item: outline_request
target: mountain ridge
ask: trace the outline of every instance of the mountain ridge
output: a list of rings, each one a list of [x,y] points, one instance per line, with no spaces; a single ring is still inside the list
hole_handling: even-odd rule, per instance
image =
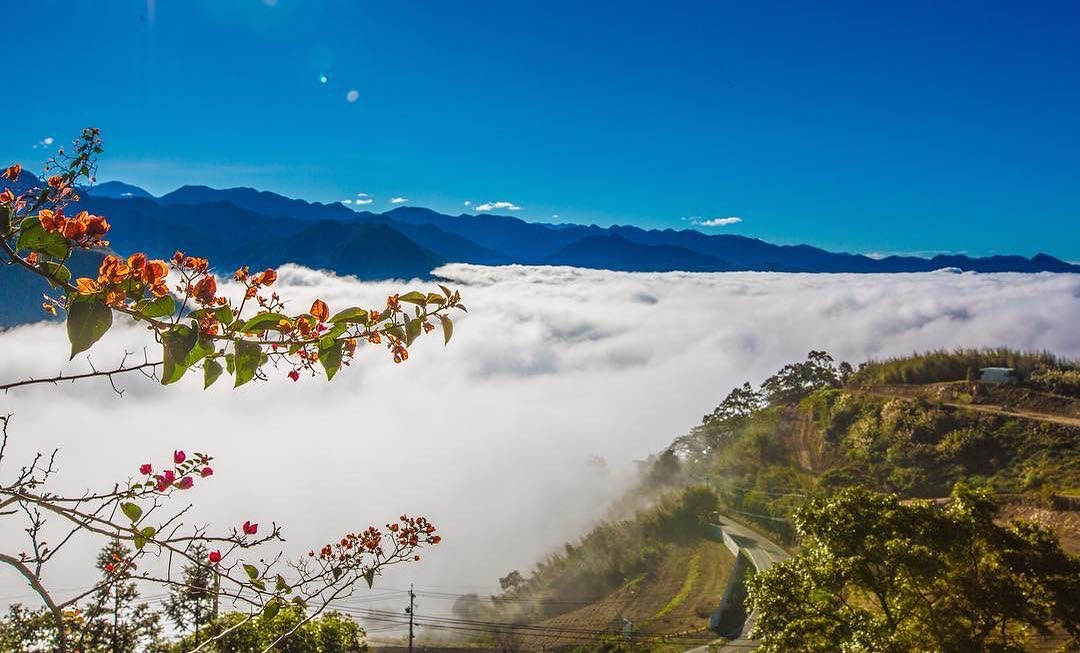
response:
[[[1080,272],[1080,267],[1042,252],[1031,257],[1004,255],[981,257],[947,254],[925,257],[895,255],[878,258],[856,253],[834,252],[806,244],[781,245],[738,234],[708,234],[692,229],[646,229],[632,225],[608,226],[530,222],[514,216],[484,213],[451,215],[418,206],[400,206],[381,213],[355,210],[340,203],[313,202],[246,187],[218,189],[202,185],[185,185],[157,198],[137,186],[113,180],[84,190],[78,207],[107,215],[116,225],[137,224],[140,236],[127,239],[119,230],[115,237],[126,247],[148,250],[173,246],[170,234],[185,235],[181,240],[191,242],[192,230],[203,236],[213,233],[211,249],[228,265],[246,263],[269,251],[288,252],[288,240],[300,231],[327,220],[348,224],[379,224],[389,228],[368,232],[397,242],[408,250],[402,265],[394,264],[383,270],[366,265],[346,265],[348,258],[342,254],[334,259],[348,268],[379,276],[390,274],[390,268],[430,277],[431,270],[420,269],[434,261],[479,264],[569,265],[598,269],[657,272],[670,271],[758,271],[828,273],[878,273],[927,272],[947,268],[978,272]]]

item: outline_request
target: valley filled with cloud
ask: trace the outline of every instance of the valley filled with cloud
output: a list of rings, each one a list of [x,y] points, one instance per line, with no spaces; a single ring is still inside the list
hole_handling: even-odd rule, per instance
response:
[[[224,380],[205,392],[196,373],[167,389],[135,373],[116,379],[122,398],[105,381],[25,388],[0,396],[0,411],[13,414],[3,474],[11,475],[35,451],[60,445],[58,488],[74,492],[127,479],[144,462],[164,463],[175,449],[209,452],[216,472],[190,492],[198,507],[191,520],[225,528],[249,521],[282,523],[293,556],[371,523],[385,523],[403,512],[426,514],[438,525],[444,541],[417,564],[392,570],[375,588],[408,585],[494,592],[499,575],[529,566],[590,526],[625,487],[638,461],[659,450],[699,421],[734,385],[761,379],[816,348],[852,363],[924,349],[1004,345],[1080,357],[1080,282],[1076,275],[951,273],[878,275],[623,273],[560,267],[450,265],[436,271],[461,293],[469,312],[456,318],[455,337],[445,349],[439,332],[419,339],[404,365],[394,365],[383,347],[362,345],[352,366],[329,383],[320,377],[289,381],[286,369],[270,370],[272,380],[233,390]],[[28,325],[0,333],[4,381],[89,369],[84,356],[69,363],[64,325]],[[320,296],[332,309],[380,304],[388,292],[433,286],[424,282],[368,282],[286,265],[274,289],[297,308]],[[136,358],[160,355],[144,328],[118,324],[89,353],[98,368],[115,366],[127,350]],[[75,549],[52,569],[70,588],[93,575],[87,549]]]

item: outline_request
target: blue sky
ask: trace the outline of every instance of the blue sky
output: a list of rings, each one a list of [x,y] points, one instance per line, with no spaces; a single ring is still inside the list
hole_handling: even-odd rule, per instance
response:
[[[248,185],[314,200],[373,199],[364,209],[387,210],[393,197],[456,214],[486,202],[511,202],[522,219],[683,228],[696,219],[739,217],[742,221],[700,229],[863,252],[1047,253],[1080,261],[1080,3],[650,2],[369,2],[301,0],[37,1],[5,8],[8,99],[0,155],[28,163],[41,162],[46,136],[65,143],[85,125],[102,127],[107,144],[99,178],[128,180],[159,194],[185,183]]]

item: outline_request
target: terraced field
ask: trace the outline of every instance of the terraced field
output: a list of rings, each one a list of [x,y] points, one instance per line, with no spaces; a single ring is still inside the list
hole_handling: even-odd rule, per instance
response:
[[[592,629],[618,633],[625,627],[625,618],[632,622],[634,638],[657,639],[683,643],[715,638],[707,628],[710,613],[718,604],[734,566],[734,557],[721,543],[702,541],[696,544],[676,548],[652,575],[634,578],[601,600],[567,613],[539,622],[540,626],[576,631]],[[531,650],[549,649],[582,643],[571,635],[523,635],[520,648]]]

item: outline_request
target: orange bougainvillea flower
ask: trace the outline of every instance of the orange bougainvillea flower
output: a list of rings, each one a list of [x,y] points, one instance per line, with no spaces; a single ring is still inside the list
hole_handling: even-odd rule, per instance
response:
[[[326,321],[329,317],[329,310],[327,304],[320,299],[316,299],[313,303],[310,310],[311,315],[317,319],[321,323]]]
[[[188,256],[183,258],[182,267],[194,270],[197,272],[205,272],[208,270],[209,266],[207,259],[196,257]]]
[[[45,231],[52,232],[60,231],[66,220],[63,215],[62,211],[55,211],[48,209],[40,209],[38,216],[39,221]]]
[[[123,306],[125,303],[126,296],[124,291],[116,289],[111,289],[106,295],[106,304],[113,306]]]
[[[114,255],[110,255],[105,257],[99,269],[99,276],[98,281],[103,284],[114,284],[119,283],[127,279],[130,274],[130,268],[118,257]]]
[[[39,260],[38,253],[36,252],[31,252],[25,259],[26,262],[31,265],[37,265]]]
[[[49,177],[47,181],[48,186],[57,189],[59,189],[67,186],[67,183],[63,176],[59,175],[54,175]]]
[[[273,269],[267,269],[261,273],[257,274],[252,277],[252,283],[256,285],[271,286],[277,279],[277,272]]]
[[[198,281],[191,290],[190,293],[199,304],[208,305],[214,303],[216,296],[216,280],[214,275],[207,275]]]
[[[168,264],[162,260],[151,260],[145,262],[141,269],[141,279],[149,288],[155,297],[161,297],[168,294],[168,288],[166,283],[166,279],[168,272]]]
[[[127,264],[133,275],[142,276],[144,268],[147,262],[147,258],[145,254],[141,253],[137,253],[130,256],[127,261]]]
[[[9,190],[11,189],[6,189],[0,193],[0,204],[9,204],[13,202],[15,197],[13,193]]]
[[[86,235],[87,226],[84,222],[77,220],[71,219],[69,220],[65,220],[61,230],[62,235],[69,240],[78,240]]]
[[[100,292],[101,288],[100,284],[96,281],[92,279],[83,277],[76,280],[76,284],[79,294],[84,295],[92,295]]]
[[[20,164],[15,163],[9,166],[0,176],[9,179],[14,182],[17,181],[22,169]]]

